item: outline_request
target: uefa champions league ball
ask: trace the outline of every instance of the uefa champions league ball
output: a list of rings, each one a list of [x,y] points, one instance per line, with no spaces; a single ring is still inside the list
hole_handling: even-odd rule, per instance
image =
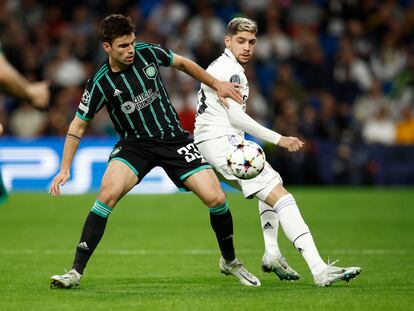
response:
[[[266,160],[264,151],[259,145],[251,141],[245,140],[237,145],[233,151],[227,156],[227,168],[230,173],[237,177],[241,179],[251,179],[257,176],[263,171]]]

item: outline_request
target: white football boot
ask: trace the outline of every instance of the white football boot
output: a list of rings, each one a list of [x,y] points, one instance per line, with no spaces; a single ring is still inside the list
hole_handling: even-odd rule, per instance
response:
[[[219,267],[222,273],[226,275],[231,275],[239,279],[240,283],[247,286],[254,286],[256,287],[261,286],[260,280],[252,274],[248,272],[246,268],[243,265],[237,258],[230,262],[226,262],[221,256],[219,263]]]
[[[298,273],[289,266],[286,260],[283,256],[273,256],[265,252],[262,259],[262,270],[267,273],[274,272],[278,276],[280,280],[287,280],[292,281],[299,280],[300,276]]]
[[[322,287],[329,286],[339,281],[344,280],[349,282],[349,280],[354,278],[361,273],[362,269],[359,267],[347,267],[345,268],[333,266],[337,261],[336,259],[332,264],[328,264],[326,268],[320,273],[314,276],[314,281],[317,286]]]
[[[51,278],[51,283],[50,287],[53,288],[61,288],[68,289],[72,288],[77,287],[79,286],[82,275],[75,270],[76,269],[71,269],[71,270],[62,275],[53,275]]]

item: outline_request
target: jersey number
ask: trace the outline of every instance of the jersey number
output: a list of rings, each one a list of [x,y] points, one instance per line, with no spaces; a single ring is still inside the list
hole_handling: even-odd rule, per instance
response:
[[[177,150],[177,153],[185,155],[185,160],[188,162],[190,162],[196,159],[202,159],[202,157],[198,150],[194,145],[193,143],[188,144],[188,145]]]

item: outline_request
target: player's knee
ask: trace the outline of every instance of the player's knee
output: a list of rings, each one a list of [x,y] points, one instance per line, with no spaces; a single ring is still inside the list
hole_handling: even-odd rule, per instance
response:
[[[226,203],[226,197],[224,192],[222,191],[218,191],[211,195],[209,197],[205,203],[210,208],[214,208],[218,206],[222,205]]]
[[[113,208],[119,199],[119,195],[113,191],[113,190],[106,187],[102,187],[100,191],[98,196],[98,200],[103,203],[112,208]]]

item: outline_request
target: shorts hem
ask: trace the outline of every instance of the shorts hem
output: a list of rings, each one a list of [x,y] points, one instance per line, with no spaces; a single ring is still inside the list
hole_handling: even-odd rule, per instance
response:
[[[118,157],[116,157],[112,158],[109,162],[112,162],[113,160],[117,160],[122,162],[128,166],[134,173],[137,176],[139,176],[139,174],[137,170],[126,160],[122,158]]]
[[[182,181],[192,175],[202,170],[207,169],[211,169],[213,168],[209,165],[205,165],[201,166],[186,173],[179,177],[180,180]]]

